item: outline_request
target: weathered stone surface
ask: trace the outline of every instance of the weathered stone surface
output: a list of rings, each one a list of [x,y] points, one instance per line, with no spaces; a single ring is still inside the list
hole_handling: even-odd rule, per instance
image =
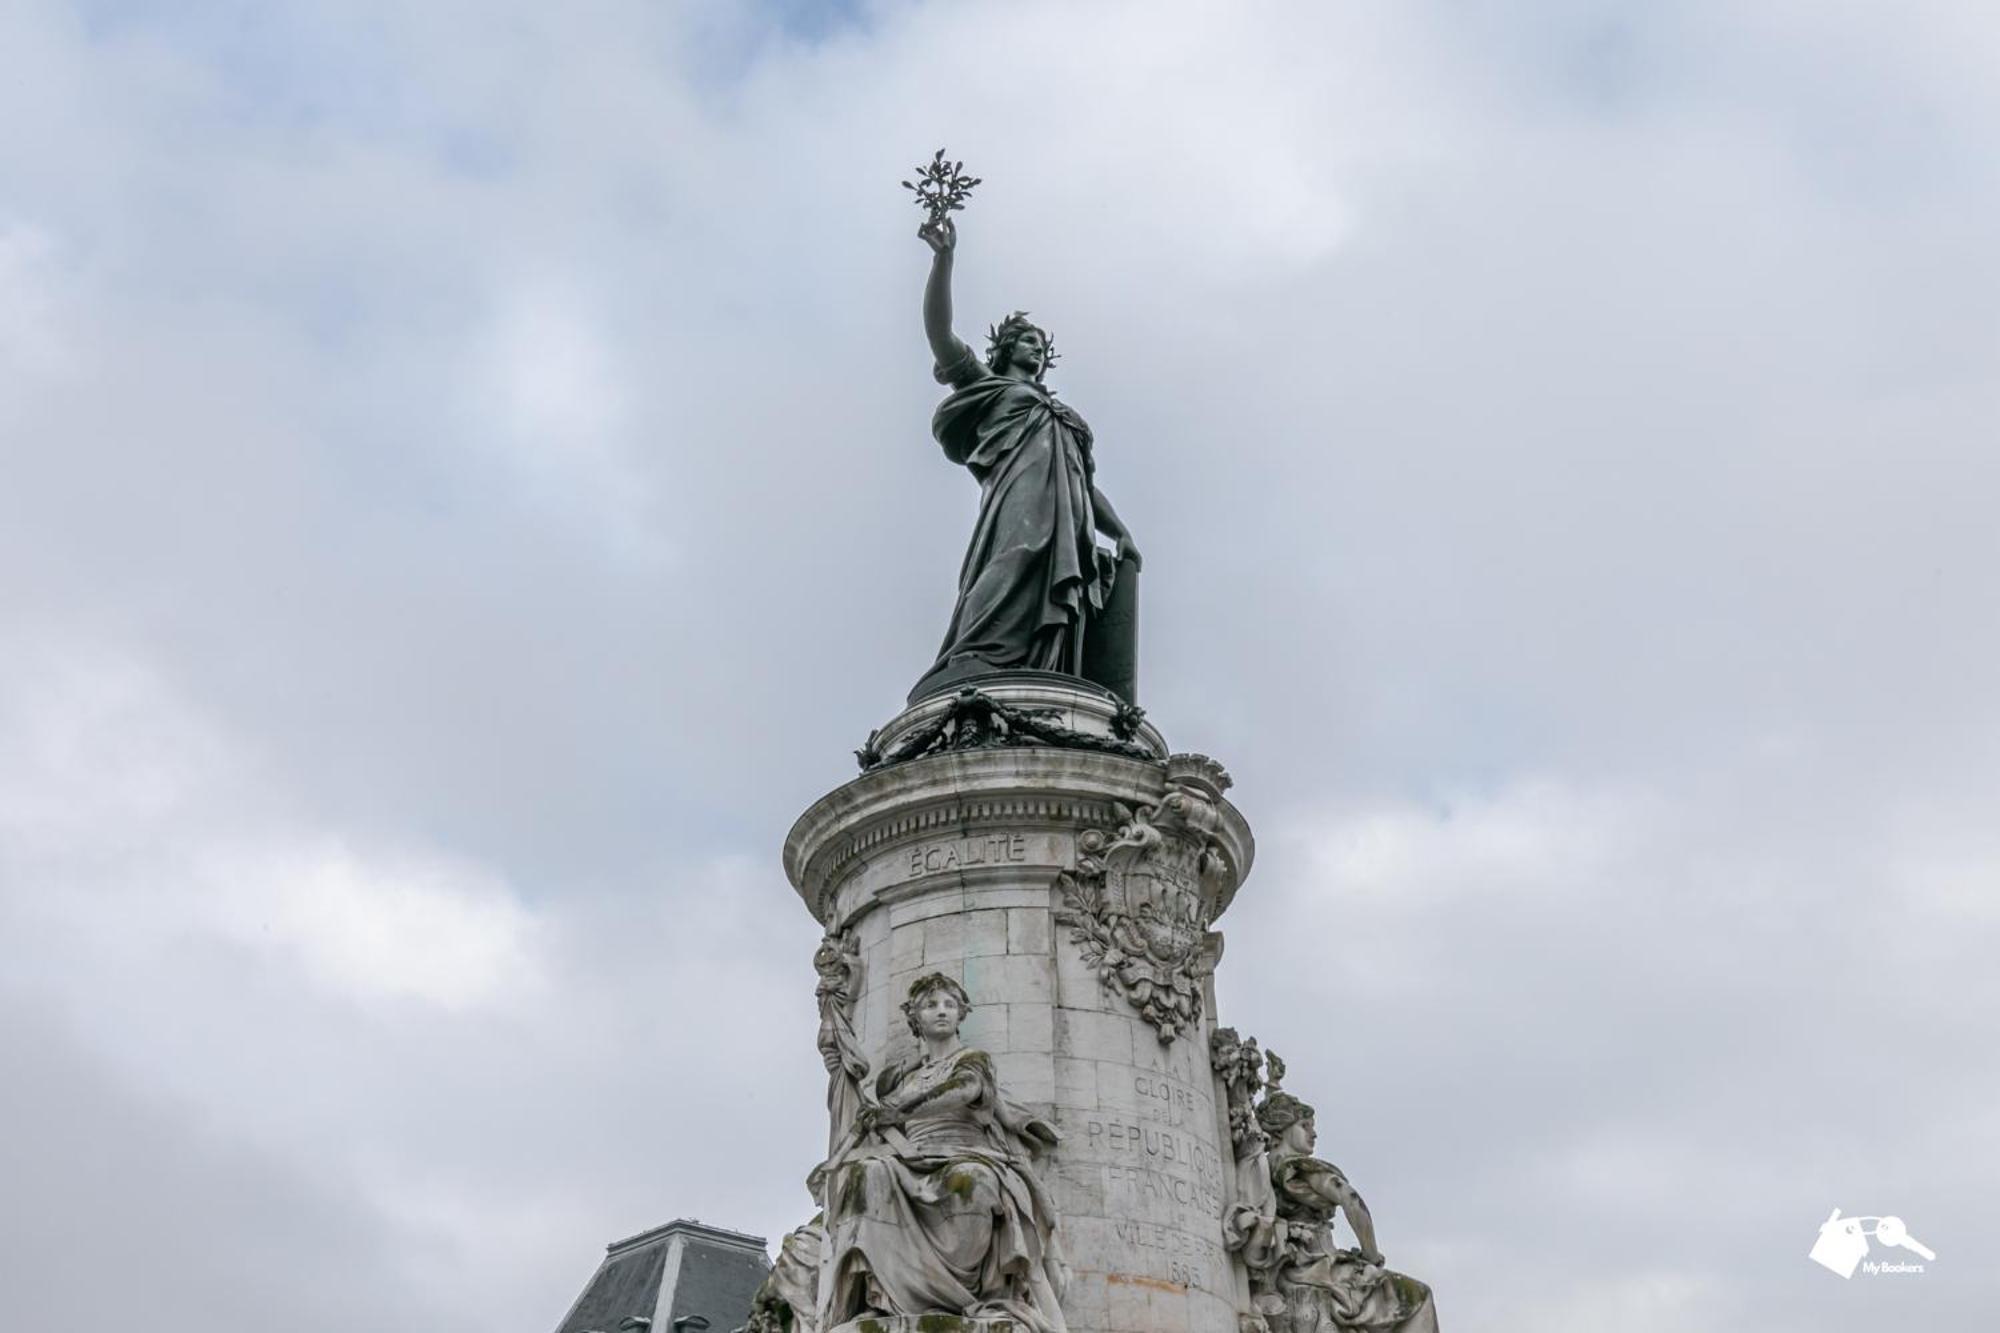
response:
[[[1012,1319],[940,1314],[928,1314],[919,1316],[905,1315],[860,1318],[839,1325],[830,1333],[1027,1333],[1022,1325]]]
[[[868,1061],[856,1037],[853,1022],[854,1007],[861,993],[864,979],[862,951],[857,933],[853,930],[829,931],[816,952],[813,965],[820,978],[816,993],[820,1014],[818,1046],[828,1073],[829,1151],[842,1140],[858,1108],[858,1082],[868,1071]]]
[[[1313,1155],[1317,1146],[1314,1108],[1281,1088],[1286,1063],[1274,1052],[1261,1052],[1254,1038],[1243,1040],[1230,1028],[1212,1033],[1210,1061],[1226,1101],[1235,1168],[1223,1214],[1224,1245],[1246,1269],[1253,1321],[1269,1333],[1337,1333],[1351,1329],[1377,1333],[1436,1333],[1439,1327],[1432,1292],[1423,1282],[1384,1267],[1370,1211],[1338,1167]],[[1345,1213],[1359,1248],[1346,1250],[1336,1245],[1331,1226],[1336,1213]]]
[[[1116,829],[1088,830],[1079,837],[1077,864],[1055,880],[1065,906],[1056,916],[1105,986],[1116,989],[1168,1044],[1197,1026],[1203,1013],[1206,982],[1221,954],[1221,935],[1209,931],[1211,907],[1226,884],[1229,868],[1214,832],[1223,820],[1217,803],[1231,781],[1220,765],[1202,755],[1175,755],[1167,760],[1167,792],[1158,801],[1134,810],[1120,806]]]
[[[1224,1249],[1222,1222],[1233,1156],[1207,1051],[1213,1004],[1192,1005],[1186,1031],[1166,1043],[1124,985],[1108,985],[1056,914],[1069,910],[1056,881],[1078,865],[1080,840],[1142,810],[1157,810],[1174,793],[1162,743],[1157,763],[1080,750],[1000,747],[947,752],[870,771],[827,796],[799,819],[786,845],[785,867],[800,895],[828,929],[858,940],[863,980],[852,1018],[857,1043],[877,1070],[917,1053],[900,1007],[911,981],[934,970],[965,984],[976,1006],[962,1029],[964,1043],[989,1053],[1006,1093],[1049,1120],[1061,1138],[1040,1168],[1070,1275],[1060,1304],[1072,1333],[1236,1333],[1249,1297],[1239,1268]],[[1225,910],[1253,861],[1254,845],[1245,821],[1217,790],[1197,854],[1210,854],[1209,874],[1192,876],[1204,929]],[[1109,703],[1075,691],[1078,724],[1108,725]]]
[[[820,1218],[816,1217],[783,1237],[776,1260],[752,1299],[749,1321],[735,1333],[817,1333],[819,1326],[819,1298],[820,1276],[827,1238]]]
[[[898,925],[916,915],[955,915],[979,907],[1060,906],[1044,892],[1053,876],[1028,871],[1075,868],[1078,835],[1120,824],[1119,809],[1151,808],[1169,794],[1165,743],[1150,723],[1142,723],[1137,736],[1159,752],[1161,763],[1078,750],[1003,748],[951,751],[869,772],[822,798],[798,820],[786,842],[785,871],[815,916],[824,923],[852,918],[860,905],[891,904]],[[1109,734],[1115,704],[1099,694],[1035,682],[1014,686],[988,685],[989,692],[1061,709],[1070,726]],[[1220,915],[1249,870],[1255,844],[1239,812],[1223,801],[1213,836],[1222,862],[1213,915]],[[976,904],[941,891],[987,886],[1018,891]],[[933,704],[926,702],[888,722],[879,735],[893,738]]]
[[[1023,1089],[1018,1054],[995,1057],[963,1040],[975,1007],[965,987],[939,972],[914,981],[900,1010],[919,1050],[908,1058],[891,1060],[856,1089],[861,1105],[852,1129],[817,1173],[827,1241],[819,1272],[819,1324],[893,1315],[1005,1317],[1028,1333],[1067,1333],[1060,1298],[1068,1280],[1051,1203],[1039,1176],[1059,1136],[1044,1118],[1014,1099],[1016,1095],[1045,1101],[1050,1089],[1036,1082]]]

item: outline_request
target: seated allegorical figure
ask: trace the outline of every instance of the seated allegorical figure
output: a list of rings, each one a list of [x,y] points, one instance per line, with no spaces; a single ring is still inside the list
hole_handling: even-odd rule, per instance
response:
[[[1274,1091],[1257,1107],[1257,1117],[1270,1142],[1268,1157],[1278,1216],[1286,1231],[1283,1252],[1275,1273],[1275,1285],[1285,1301],[1285,1310],[1275,1321],[1292,1333],[1329,1333],[1365,1330],[1369,1333],[1437,1333],[1438,1325],[1431,1289],[1416,1279],[1384,1268],[1368,1208],[1337,1167],[1315,1156],[1316,1134],[1313,1108],[1286,1092]],[[1344,1211],[1360,1245],[1358,1250],[1339,1249],[1333,1244],[1331,1226],[1337,1211]]]
[[[828,1244],[822,1329],[870,1314],[943,1314],[1014,1319],[1035,1333],[1065,1333],[1060,1297],[1065,1278],[1052,1205],[1035,1174],[1033,1157],[1056,1143],[1055,1130],[1002,1095],[990,1055],[962,1045],[958,1030],[972,1007],[966,991],[953,979],[934,973],[914,981],[903,1009],[923,1053],[886,1066],[856,1116],[853,1131],[827,1164],[824,1179]]]

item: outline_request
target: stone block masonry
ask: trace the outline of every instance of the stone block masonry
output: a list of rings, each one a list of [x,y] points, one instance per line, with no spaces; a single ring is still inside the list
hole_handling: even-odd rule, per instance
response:
[[[1071,1333],[1236,1333],[1248,1299],[1240,1267],[1224,1247],[1222,1220],[1232,1187],[1232,1159],[1209,1057],[1211,928],[1249,870],[1254,847],[1247,825],[1198,765],[1170,768],[1163,743],[1156,761],[1074,749],[1000,746],[942,753],[872,771],[830,794],[799,820],[786,846],[786,868],[807,905],[832,934],[851,933],[861,964],[852,1018],[856,1041],[875,1069],[920,1054],[901,1007],[914,979],[938,971],[964,985],[973,1006],[959,1037],[991,1055],[1003,1092],[1052,1124],[1061,1139],[1041,1171],[1071,1275],[1060,1304]],[[1133,939],[1135,929],[1154,932],[1135,946],[1164,972],[1176,968],[1193,982],[1199,1019],[1168,1037],[1142,1014],[1119,970],[1092,939]],[[1094,694],[1039,684],[1017,706],[1059,706],[1073,727],[1105,722],[1112,707]],[[1149,834],[1128,828],[1135,812],[1147,812],[1187,854],[1146,860]]]

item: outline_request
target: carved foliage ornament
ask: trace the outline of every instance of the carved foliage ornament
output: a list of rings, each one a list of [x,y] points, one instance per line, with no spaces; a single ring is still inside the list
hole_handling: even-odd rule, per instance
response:
[[[1221,936],[1207,929],[1230,871],[1215,834],[1222,820],[1216,805],[1231,779],[1216,761],[1200,755],[1174,755],[1168,761],[1167,791],[1159,801],[1136,810],[1114,805],[1120,823],[1115,830],[1090,830],[1079,836],[1077,865],[1056,878],[1066,908],[1057,918],[1071,927],[1071,936],[1106,987],[1119,991],[1155,1030],[1164,1045],[1198,1024],[1203,1008],[1202,983],[1220,958]]]
[[[1267,1140],[1256,1116],[1255,1102],[1266,1086],[1264,1070],[1265,1058],[1255,1037],[1241,1038],[1235,1028],[1217,1027],[1211,1035],[1211,1068],[1221,1081],[1225,1092],[1232,1146],[1239,1161],[1254,1157],[1266,1148]],[[1282,1079],[1284,1067],[1282,1060],[1272,1055],[1277,1078]]]

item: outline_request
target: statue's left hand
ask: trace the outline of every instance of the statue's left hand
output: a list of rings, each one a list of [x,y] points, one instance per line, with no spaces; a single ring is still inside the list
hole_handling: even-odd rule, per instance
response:
[[[1143,563],[1140,553],[1128,534],[1122,534],[1117,540],[1114,559],[1121,564],[1128,560],[1132,563],[1135,572],[1143,569]]]

